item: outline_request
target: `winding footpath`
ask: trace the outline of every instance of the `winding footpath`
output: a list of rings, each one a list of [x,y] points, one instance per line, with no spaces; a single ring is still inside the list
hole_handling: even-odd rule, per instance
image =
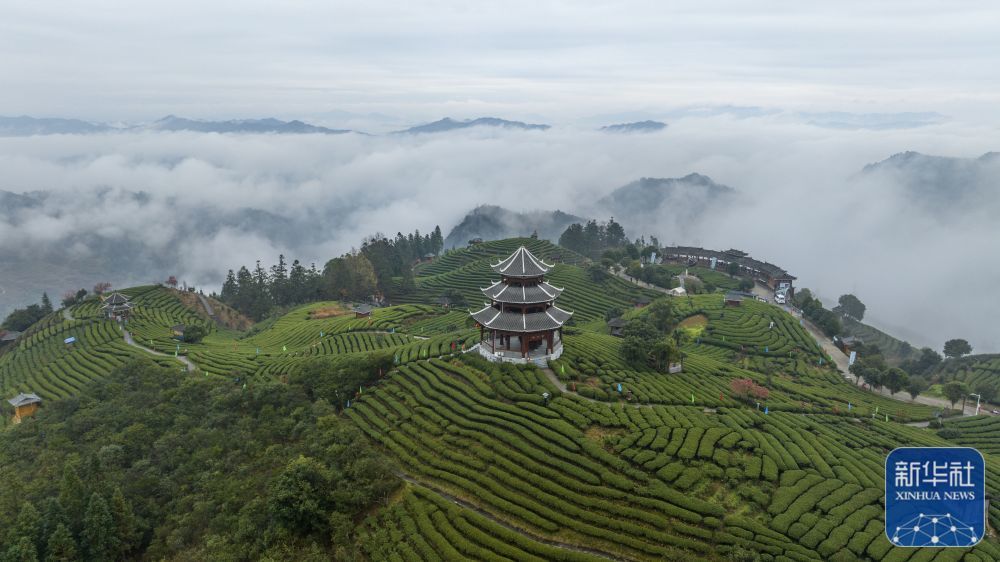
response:
[[[184,355],[174,355],[156,351],[141,345],[135,342],[130,332],[123,330],[124,340],[127,344],[142,350],[149,354],[164,357],[173,358],[179,361],[185,365],[187,372],[193,372],[197,370],[197,366]]]
[[[174,356],[170,354],[158,352],[135,342],[131,334],[126,330],[122,330],[125,343],[129,345],[137,348],[151,355],[173,358],[184,364],[187,372],[193,372],[197,370],[196,365],[185,356],[181,355]],[[62,308],[62,314],[65,320],[70,321],[76,320],[71,311],[70,307]]]
[[[205,310],[207,314],[213,322],[217,325],[221,324],[220,320],[215,313],[213,308],[205,296],[200,293],[196,293],[197,297]]]

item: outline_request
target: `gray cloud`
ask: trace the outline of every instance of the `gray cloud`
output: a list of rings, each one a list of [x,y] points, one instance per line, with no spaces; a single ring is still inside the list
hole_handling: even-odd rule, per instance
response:
[[[0,24],[0,73],[5,79],[0,104],[6,114],[69,115],[98,120],[150,120],[172,113],[195,117],[329,117],[335,127],[344,118],[333,111],[400,113],[407,122],[497,114],[523,120],[569,120],[584,115],[640,109],[659,111],[693,103],[758,105],[802,111],[935,111],[979,121],[985,114],[996,123],[1000,74],[982,71],[996,66],[998,6],[992,3],[911,1],[813,3],[712,1],[656,2],[637,0],[612,2],[551,0],[472,4],[455,0],[417,0],[406,2],[305,1],[279,4],[188,1],[143,4],[112,0],[107,2],[7,3]]]
[[[36,206],[0,211],[0,288],[13,286],[28,273],[7,266],[48,260],[63,277],[29,285],[33,299],[40,286],[54,291],[95,281],[95,271],[112,271],[115,284],[149,282],[173,272],[193,284],[217,287],[227,269],[262,259],[268,264],[279,253],[320,264],[357,244],[366,233],[428,230],[438,223],[446,231],[476,204],[498,204],[519,212],[542,208],[584,213],[590,203],[638,177],[679,177],[695,171],[741,191],[741,203],[726,212],[713,213],[707,222],[684,228],[669,220],[633,226],[631,234],[656,233],[662,241],[722,248],[737,247],[787,268],[832,304],[837,295],[852,291],[868,304],[872,321],[922,344],[938,346],[948,337],[966,337],[981,351],[1000,351],[1000,337],[995,328],[1000,302],[992,297],[1000,266],[988,257],[1000,232],[994,217],[1000,208],[1000,193],[944,218],[926,209],[891,174],[850,181],[864,165],[910,149],[929,154],[974,157],[1000,145],[999,132],[950,122],[906,131],[822,130],[774,116],[742,118],[719,115],[675,120],[666,131],[644,135],[609,135],[586,129],[556,128],[542,133],[485,129],[415,137],[224,135],[185,133],[152,133],[0,138],[0,191],[47,193]]]

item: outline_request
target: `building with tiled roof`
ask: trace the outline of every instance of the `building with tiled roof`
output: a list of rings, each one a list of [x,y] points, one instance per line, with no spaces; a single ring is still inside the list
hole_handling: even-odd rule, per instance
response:
[[[492,361],[525,362],[558,358],[562,351],[562,327],[573,314],[553,304],[564,290],[546,282],[544,277],[554,266],[539,259],[523,246],[507,258],[491,266],[492,270],[501,276],[499,280],[480,290],[489,301],[479,310],[470,313],[480,329],[479,352]]]
[[[132,309],[132,305],[128,298],[121,293],[116,291],[104,299],[101,307],[107,318],[121,321],[127,319]]]

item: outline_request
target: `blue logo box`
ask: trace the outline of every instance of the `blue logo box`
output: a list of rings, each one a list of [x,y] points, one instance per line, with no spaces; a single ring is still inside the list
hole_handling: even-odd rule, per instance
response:
[[[969,547],[978,543],[984,535],[986,519],[985,476],[985,460],[975,448],[951,447],[906,447],[893,450],[886,459],[885,474],[886,499],[885,528],[887,537],[893,545],[904,547]]]

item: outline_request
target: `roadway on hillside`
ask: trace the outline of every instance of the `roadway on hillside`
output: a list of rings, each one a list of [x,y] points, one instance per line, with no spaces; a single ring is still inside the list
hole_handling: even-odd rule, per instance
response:
[[[814,338],[824,351],[834,362],[838,369],[848,382],[856,384],[856,380],[849,370],[849,358],[821,331],[807,319],[802,318],[801,314],[790,307],[784,306],[782,308],[803,320],[802,325]],[[945,410],[951,409],[951,403],[945,399],[922,395],[910,400],[893,395],[888,389],[883,387],[878,392],[882,395],[898,401],[922,404]],[[668,294],[668,290],[628,276],[623,272],[618,272],[617,276],[638,286]],[[773,292],[770,288],[756,283],[752,291],[756,295],[765,298],[770,302],[773,298]],[[962,415],[967,416],[975,415],[975,404],[966,403]],[[869,391],[876,392],[870,388]]]
[[[849,357],[845,354],[814,324],[810,320],[803,317],[800,311],[790,306],[776,305],[802,320],[802,325],[814,338],[824,351],[833,361],[846,380],[853,384],[857,385],[858,381],[849,370]],[[907,400],[891,393],[887,388],[881,387],[878,393],[886,397],[899,401],[922,404],[945,410],[952,409],[950,402],[942,398],[919,395],[914,399]],[[756,283],[753,292],[757,295],[769,299],[773,299],[773,293],[770,289]],[[975,404],[966,404],[962,415],[975,415]],[[872,389],[867,388],[871,392],[876,392]]]

